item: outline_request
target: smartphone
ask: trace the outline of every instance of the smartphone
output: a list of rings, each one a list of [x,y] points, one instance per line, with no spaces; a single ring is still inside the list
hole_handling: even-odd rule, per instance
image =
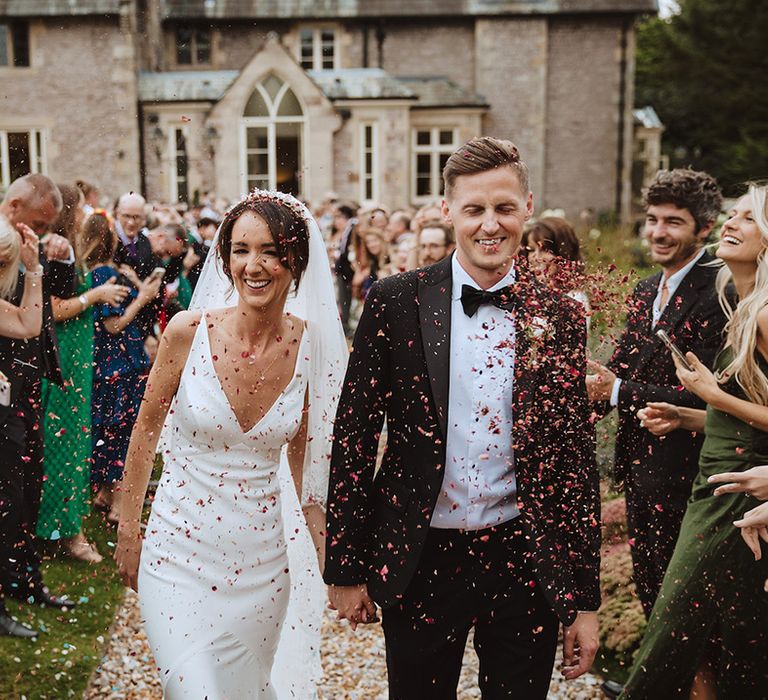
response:
[[[660,338],[674,356],[678,358],[683,366],[689,371],[693,371],[693,368],[688,361],[684,354],[672,341],[664,330],[660,329],[656,331],[656,335]]]
[[[159,266],[153,269],[149,276],[148,280],[162,279],[166,272],[166,268]]]

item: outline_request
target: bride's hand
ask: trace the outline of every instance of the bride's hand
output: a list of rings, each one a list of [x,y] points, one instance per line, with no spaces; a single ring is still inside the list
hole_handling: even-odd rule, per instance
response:
[[[118,526],[118,541],[114,556],[123,584],[138,592],[138,572],[142,543],[142,536],[140,523],[136,521],[121,522]]]

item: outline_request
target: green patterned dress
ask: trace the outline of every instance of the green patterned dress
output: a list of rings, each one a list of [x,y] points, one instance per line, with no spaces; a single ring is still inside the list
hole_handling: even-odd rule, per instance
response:
[[[90,505],[90,462],[92,453],[91,436],[91,400],[93,367],[93,311],[89,308],[72,319],[56,324],[61,367],[65,383],[63,388],[44,380],[42,387],[44,442],[44,480],[37,531],[38,536],[51,540],[71,537],[80,532],[83,518],[88,514]],[[77,296],[90,289],[92,279],[88,276],[78,284]]]
[[[762,589],[768,576],[768,546],[762,544],[762,560],[757,562],[732,522],[760,503],[754,498],[742,493],[713,496],[714,486],[707,483],[707,478],[715,473],[743,471],[757,465],[768,464],[768,435],[725,413],[708,407],[705,432],[706,436],[700,456],[699,473],[695,481],[674,553],[621,700],[659,700],[688,699],[694,675],[705,660],[717,675],[717,700],[765,700],[768,696],[768,594]],[[745,398],[738,385],[732,381],[725,387],[730,393]],[[761,359],[761,369],[768,374],[768,365]]]

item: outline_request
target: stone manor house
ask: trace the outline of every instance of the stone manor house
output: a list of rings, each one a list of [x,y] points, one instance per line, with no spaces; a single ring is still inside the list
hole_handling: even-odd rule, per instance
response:
[[[571,218],[584,208],[629,215],[633,144],[634,23],[640,13],[656,11],[656,0],[0,0],[0,190],[25,171],[41,171],[62,182],[83,178],[97,184],[105,195],[138,189],[151,199],[186,202],[207,191],[233,199],[255,186],[277,188],[316,202],[331,190],[343,198],[378,201],[396,207],[440,197],[440,171],[450,151],[472,136],[486,134],[514,140],[530,167],[537,207],[562,207]]]

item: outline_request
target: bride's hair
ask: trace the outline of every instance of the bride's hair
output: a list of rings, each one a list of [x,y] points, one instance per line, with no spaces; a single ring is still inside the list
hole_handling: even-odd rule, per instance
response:
[[[750,184],[748,192],[751,202],[752,214],[761,234],[763,247],[757,257],[757,266],[753,289],[733,308],[726,290],[733,277],[727,265],[723,265],[718,274],[716,283],[720,304],[728,320],[724,330],[726,339],[723,349],[731,349],[732,358],[727,367],[717,373],[718,382],[723,383],[733,376],[745,393],[749,400],[761,405],[768,405],[768,379],[761,369],[755,356],[758,329],[757,316],[768,303],[768,186],[762,185]]]
[[[221,260],[222,268],[228,279],[232,282],[230,259],[232,240],[232,232],[236,221],[246,212],[252,212],[264,220],[270,232],[280,258],[281,264],[290,271],[296,287],[298,287],[303,274],[307,267],[309,256],[309,233],[307,224],[299,210],[291,206],[289,201],[265,193],[264,195],[252,194],[229,210],[225,216],[219,231],[217,253]]]

